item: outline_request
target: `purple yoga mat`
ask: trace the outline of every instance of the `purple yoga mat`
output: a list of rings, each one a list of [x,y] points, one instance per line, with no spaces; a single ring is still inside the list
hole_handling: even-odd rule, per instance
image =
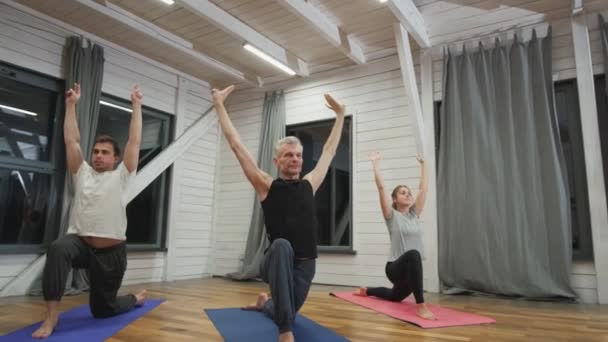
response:
[[[103,319],[97,319],[92,316],[90,312],[89,305],[82,305],[66,312],[60,314],[59,323],[54,332],[49,338],[42,340],[32,338],[31,334],[40,326],[41,322],[25,327],[0,337],[0,341],[4,342],[41,341],[81,342],[84,341],[91,342],[104,341],[115,334],[129,324],[161,304],[165,300],[155,300],[151,299],[145,301],[143,306],[134,309],[126,313],[112,317]]]

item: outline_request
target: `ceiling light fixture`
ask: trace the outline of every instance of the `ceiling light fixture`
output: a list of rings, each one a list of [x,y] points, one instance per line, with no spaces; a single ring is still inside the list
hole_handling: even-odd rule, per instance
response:
[[[273,58],[255,47],[248,43],[243,44],[244,49],[245,49],[258,57],[273,65],[291,76],[297,75],[294,70]]]

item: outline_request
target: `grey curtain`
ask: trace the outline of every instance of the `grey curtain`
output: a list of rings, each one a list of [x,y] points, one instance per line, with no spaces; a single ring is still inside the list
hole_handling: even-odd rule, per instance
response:
[[[512,44],[501,45],[497,39],[495,46],[484,50],[482,45],[472,51],[464,50],[462,55],[445,54],[444,99],[440,115],[441,128],[438,174],[439,269],[441,282],[451,290],[467,290],[487,293],[535,298],[576,297],[569,283],[572,250],[569,195],[563,154],[561,148],[554,107],[551,54],[551,33],[549,29],[548,37],[539,39],[534,31],[531,41],[523,43],[516,36]]]
[[[83,158],[88,162],[95,139],[99,114],[104,65],[104,51],[102,47],[80,37],[74,36],[67,39],[65,50],[66,90],[72,87],[75,82],[81,84],[81,96],[76,108],[77,119],[80,132],[80,141]],[[66,176],[59,233],[59,237],[64,236],[68,227],[70,209],[74,192],[74,186],[72,176],[66,171]],[[78,294],[89,289],[89,282],[87,270],[78,269],[70,273],[66,287],[66,295]],[[40,278],[29,293],[34,294],[41,294],[41,282]],[[55,237],[48,237],[50,241]]]
[[[278,171],[272,162],[274,145],[277,141],[285,136],[285,108],[284,93],[275,91],[271,94],[265,93],[262,115],[262,123],[260,135],[260,141],[257,162],[259,168],[269,173],[273,178],[277,177]],[[243,262],[239,271],[227,274],[226,277],[233,280],[248,280],[258,277],[259,273],[259,268],[263,255],[264,251],[269,245],[264,224],[264,218],[260,201],[256,195],[254,201],[253,210]]]
[[[77,106],[77,114],[80,133],[81,145],[83,156],[88,160],[95,140],[99,114],[102,85],[103,81],[104,61],[104,51],[102,46],[90,42],[77,37],[70,37],[67,42],[66,49],[67,54],[66,75],[66,87],[70,87],[76,82],[81,84],[82,88],[82,94]]]
[[[605,90],[606,88],[606,94],[608,97],[608,24],[605,20],[603,16],[599,13],[599,28],[601,35],[602,49],[603,53],[604,67],[604,74],[606,75],[605,79],[606,85]]]

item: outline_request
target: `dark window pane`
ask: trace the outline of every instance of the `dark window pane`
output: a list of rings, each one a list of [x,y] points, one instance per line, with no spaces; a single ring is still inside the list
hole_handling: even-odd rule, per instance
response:
[[[597,114],[600,138],[601,151],[603,164],[604,180],[605,190],[608,195],[608,93],[606,87],[606,74],[602,75],[597,75],[595,78],[595,84],[597,108]]]
[[[52,133],[54,114],[56,110],[57,93],[53,91],[17,81],[9,78],[0,77],[0,154],[11,156],[22,159],[49,161],[49,143]]]
[[[147,244],[156,243],[158,230],[162,226],[164,217],[163,212],[166,198],[162,194],[166,172],[165,172],[149,185],[135,198],[127,205],[127,217],[128,221],[127,234],[127,241],[130,243],[145,243]],[[161,152],[162,146],[156,148],[140,150],[140,160],[138,166],[140,170],[144,166]]]
[[[350,188],[350,181],[351,175],[350,171],[335,169],[335,178],[336,190],[335,199],[336,207],[335,211],[336,215],[336,230],[332,237],[331,245],[350,246],[351,208],[351,194],[349,190]]]
[[[573,258],[577,260],[591,260],[593,249],[591,239],[591,231],[585,162],[577,87],[575,79],[555,83],[555,101],[558,126],[562,148],[564,155],[570,199],[572,239]]]
[[[97,130],[97,135],[109,135],[117,141],[122,151],[128,139],[128,135],[131,113],[122,110],[104,105],[100,105],[100,115]],[[155,116],[148,114],[144,108],[143,114],[142,137],[142,142],[140,152],[140,160],[149,158],[146,154],[158,148],[162,149],[165,137],[165,129],[168,124],[168,119]],[[131,108],[127,105],[122,105],[126,108]]]
[[[352,175],[351,164],[351,120],[349,116],[345,120],[342,136],[335,156],[324,180],[315,195],[318,224],[318,246],[337,246],[348,247],[352,246],[351,219],[351,179]],[[311,171],[316,165],[321,155],[326,140],[334,124],[334,120],[323,121],[289,126],[286,134],[297,136],[301,141],[304,149],[303,160],[302,176]]]
[[[47,174],[0,167],[0,244],[38,244],[42,242],[46,222],[51,176]]]
[[[316,192],[315,197],[318,225],[318,239],[317,244],[324,246],[331,245],[330,240],[330,236],[332,224],[332,218],[331,213],[333,205],[331,202],[331,181],[327,181],[332,170],[328,171],[328,176]]]
[[[131,244],[153,244],[158,242],[157,239],[158,230],[162,224],[163,216],[161,211],[164,209],[158,207],[161,203],[159,195],[163,184],[161,176],[146,188],[135,198],[131,201],[127,207],[127,217],[128,221],[127,232],[127,241]]]
[[[441,136],[441,113],[442,101],[434,101],[434,122],[435,144],[435,153],[436,167],[436,171],[438,174],[439,166],[439,161],[440,163],[439,155]]]

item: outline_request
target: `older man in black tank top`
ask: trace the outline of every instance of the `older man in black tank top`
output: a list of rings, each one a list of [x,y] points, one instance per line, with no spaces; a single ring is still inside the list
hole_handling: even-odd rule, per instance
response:
[[[313,170],[301,178],[303,148],[297,137],[287,137],[279,141],[275,148],[273,161],[279,171],[279,178],[273,180],[271,176],[257,167],[255,160],[243,144],[227,113],[224,104],[226,98],[234,89],[234,85],[221,90],[213,89],[213,98],[219,121],[227,141],[238,160],[247,178],[253,186],[262,204],[267,232],[271,244],[265,254],[261,267],[261,277],[269,284],[272,300],[264,293],[260,294],[256,303],[248,308],[262,311],[275,321],[279,329],[279,341],[294,341],[292,330],[296,314],[305,301],[315,272],[317,253],[317,224],[314,194],[323,181],[336,151],[341,135],[344,121],[345,107],[326,94],[327,107],[336,112],[336,121],[324,146],[321,157]]]

